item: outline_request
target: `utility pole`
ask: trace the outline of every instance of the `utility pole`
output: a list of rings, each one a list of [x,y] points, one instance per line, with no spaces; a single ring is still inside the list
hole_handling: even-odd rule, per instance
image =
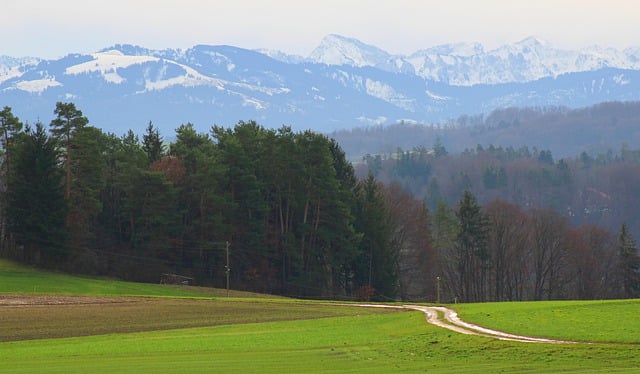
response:
[[[227,297],[229,297],[229,280],[230,276],[229,257],[229,243],[230,242],[226,241],[226,264],[225,268],[226,278],[226,283]]]

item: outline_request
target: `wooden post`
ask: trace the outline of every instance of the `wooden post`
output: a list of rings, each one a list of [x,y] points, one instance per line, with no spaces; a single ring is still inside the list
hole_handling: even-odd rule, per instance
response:
[[[437,294],[436,303],[439,304],[440,304],[440,276],[438,276],[436,277],[437,283]]]
[[[227,240],[226,245],[226,265],[225,269],[226,275],[226,283],[227,297],[229,297],[229,280],[230,276],[229,257],[229,243]]]

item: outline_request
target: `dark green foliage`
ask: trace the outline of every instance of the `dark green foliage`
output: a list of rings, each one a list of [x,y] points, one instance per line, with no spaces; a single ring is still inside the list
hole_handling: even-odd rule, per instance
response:
[[[356,259],[355,268],[355,285],[360,288],[365,287],[372,289],[374,299],[387,301],[394,299],[398,290],[397,271],[397,254],[392,246],[392,236],[388,213],[381,187],[371,174],[367,179],[361,182],[358,189],[357,230],[362,232],[363,236],[360,246],[360,256]]]
[[[156,282],[164,272],[174,272],[195,278],[199,284],[223,286],[227,274],[226,247],[230,249],[230,279],[235,288],[302,296],[353,297],[356,283],[370,275],[379,283],[392,286],[377,286],[386,297],[395,297],[395,259],[376,252],[375,269],[359,269],[356,260],[362,257],[360,244],[363,234],[356,229],[357,183],[353,168],[338,145],[327,137],[310,131],[293,133],[289,127],[269,131],[254,122],[240,122],[233,128],[212,127],[210,135],[197,133],[191,124],[180,126],[169,152],[165,154],[159,132],[150,123],[141,143],[132,130],[120,138],[87,125],[88,121],[73,104],[58,103],[49,138],[42,127],[19,137],[20,173],[16,173],[8,187],[12,192],[11,230],[20,245],[24,245],[27,260],[50,264],[56,263],[72,271],[116,275],[128,279]],[[46,153],[50,175],[30,165],[43,158]],[[386,217],[377,217],[381,229],[385,230]],[[58,195],[30,199],[26,195],[44,196],[45,192]],[[46,210],[46,220],[40,214],[45,206],[56,211]],[[57,177],[56,183],[43,179]],[[39,177],[43,182],[29,182]]]
[[[164,148],[163,141],[158,129],[153,126],[152,122],[149,122],[146,132],[143,136],[143,142],[142,147],[147,156],[148,164],[151,164],[161,159],[164,154],[165,149]]]
[[[3,158],[0,166],[0,175],[5,176],[0,181],[0,254],[11,248],[12,244],[6,229],[6,216],[7,198],[6,193],[8,189],[7,182],[7,176],[11,175],[11,163],[14,156],[12,147],[15,137],[19,135],[23,125],[16,116],[13,115],[11,108],[5,106],[0,113],[0,156]]]
[[[54,111],[56,118],[52,120],[50,126],[52,135],[57,141],[62,150],[61,155],[65,170],[65,198],[69,199],[73,188],[73,166],[75,154],[75,149],[77,145],[74,138],[81,129],[88,124],[88,119],[84,117],[81,111],[75,108],[75,104],[58,102]]]
[[[267,129],[250,120],[228,128],[213,126],[210,133],[198,133],[190,123],[179,127],[167,153],[158,130],[150,123],[141,139],[132,130],[120,138],[92,127],[74,104],[57,103],[49,135],[40,124],[21,133],[20,123],[7,108],[0,112],[4,168],[2,211],[2,253],[47,266],[57,266],[76,272],[96,273],[156,283],[165,271],[193,277],[199,285],[226,286],[226,250],[228,242],[231,288],[307,297],[394,300],[399,297],[415,300],[433,299],[439,284],[442,302],[579,297],[639,297],[639,254],[625,225],[619,251],[592,227],[575,231],[558,211],[537,207],[551,205],[570,217],[600,217],[613,224],[619,215],[635,213],[640,172],[637,153],[624,148],[617,158],[611,153],[594,157],[583,154],[579,160],[563,159],[554,162],[550,151],[478,146],[458,155],[449,155],[438,139],[432,150],[416,146],[412,151],[364,157],[370,171],[358,182],[354,168],[337,142],[313,131],[293,132],[290,127]],[[485,214],[478,201],[490,204]],[[423,202],[435,211],[429,215]],[[503,196],[509,197],[502,203],[494,201]],[[425,199],[415,201],[410,193]]]
[[[83,237],[88,238],[92,237],[96,218],[102,209],[102,203],[100,199],[100,193],[105,185],[104,173],[105,165],[103,156],[106,138],[101,131],[93,127],[85,126],[77,131],[74,138],[75,147],[72,168],[73,182],[71,195],[69,201],[70,215],[68,222],[79,227],[83,227]]]
[[[507,185],[507,181],[506,172],[504,166],[497,169],[491,166],[486,168],[483,174],[483,184],[486,189],[495,189],[500,187],[504,187]]]
[[[636,243],[629,233],[625,223],[620,230],[618,238],[618,247],[617,276],[621,293],[620,297],[631,298],[640,296],[640,257]]]
[[[459,203],[456,213],[459,230],[457,234],[456,247],[457,256],[456,256],[459,281],[458,288],[458,294],[462,301],[468,302],[485,300],[486,295],[485,280],[487,275],[489,256],[487,249],[488,229],[488,221],[477,202],[475,196],[466,190],[463,197]]]
[[[66,239],[67,233],[65,228],[66,208],[63,185],[63,174],[57,164],[59,155],[55,140],[48,136],[42,124],[37,123],[35,129],[27,128],[26,133],[17,138],[15,143],[12,147],[15,155],[14,164],[8,181],[7,222],[10,230],[15,237],[16,243],[23,248],[22,259],[27,262],[48,266],[58,266],[66,257],[69,251],[66,245]]]
[[[0,142],[4,156],[5,171],[11,168],[9,166],[10,162],[10,154],[9,150],[11,145],[12,138],[22,129],[22,124],[17,117],[13,115],[10,107],[5,106],[1,112],[0,110],[0,131],[1,133]]]

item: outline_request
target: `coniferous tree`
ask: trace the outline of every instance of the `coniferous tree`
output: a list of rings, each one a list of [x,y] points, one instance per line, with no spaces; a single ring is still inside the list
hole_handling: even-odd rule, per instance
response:
[[[453,300],[459,295],[458,291],[461,287],[459,283],[460,278],[457,271],[456,254],[456,244],[459,228],[459,224],[453,211],[441,198],[437,203],[431,222],[431,233],[433,246],[436,252],[436,262],[437,260],[436,274],[441,287],[441,300]]]
[[[75,108],[75,104],[58,102],[54,111],[56,118],[52,120],[50,126],[52,134],[62,148],[62,154],[65,173],[65,198],[69,199],[72,191],[74,154],[74,149],[76,146],[74,138],[79,130],[88,124],[88,119],[84,117],[81,111]]]
[[[143,137],[142,147],[147,156],[148,162],[149,165],[161,159],[165,152],[165,148],[163,144],[163,140],[161,136],[158,128],[154,127],[151,121],[150,121]]]
[[[65,170],[65,197],[67,201],[68,209],[66,223],[69,234],[69,246],[75,255],[69,265],[75,270],[90,269],[97,267],[92,249],[98,244],[93,241],[97,235],[98,217],[102,209],[100,197],[105,184],[105,162],[104,155],[107,145],[107,139],[101,131],[95,127],[87,126],[89,120],[71,103],[64,103],[58,102],[54,113],[57,117],[50,123],[50,132],[60,146],[61,162]]]
[[[358,201],[356,229],[363,234],[360,249],[360,256],[356,261],[357,284],[370,294],[375,300],[390,300],[395,298],[398,290],[397,263],[398,254],[394,252],[392,246],[392,235],[389,223],[389,215],[380,186],[373,176],[369,175],[367,179],[360,183],[358,191]]]
[[[617,268],[622,297],[629,298],[640,296],[640,258],[635,241],[628,231],[626,224],[623,224],[620,230],[618,238],[619,247],[618,248],[618,257]]]
[[[183,260],[196,268],[201,278],[213,283],[217,278],[219,286],[225,271],[224,255],[223,251],[217,250],[222,242],[227,241],[229,231],[228,226],[224,225],[224,213],[226,206],[225,193],[222,189],[225,179],[226,167],[219,161],[219,152],[207,134],[198,134],[191,124],[178,127],[176,142],[171,145],[170,156],[152,165],[153,168],[162,167],[163,161],[179,162],[184,170],[184,176],[173,182],[179,193],[179,203],[183,210],[181,235],[185,244],[185,249],[191,249],[190,255],[181,256]]]
[[[10,153],[11,143],[14,136],[21,131],[23,125],[19,120],[12,112],[10,107],[5,106],[1,112],[0,110],[0,122],[1,140],[0,138],[4,159],[3,172],[6,176],[10,171],[10,165],[11,155]]]
[[[1,180],[0,190],[0,254],[7,247],[6,218],[6,209],[7,201],[6,197],[7,187],[7,178],[11,173],[12,145],[13,139],[18,135],[22,128],[22,124],[17,117],[13,115],[10,107],[5,106],[0,113],[0,127],[1,135],[0,142],[2,154],[2,164],[0,170],[0,182]]]
[[[59,155],[55,140],[48,136],[42,124],[37,122],[35,129],[27,128],[26,133],[16,140],[14,166],[9,177],[7,219],[9,228],[14,235],[17,244],[23,246],[23,259],[27,262],[48,266],[55,266],[60,265],[67,255],[66,239],[67,235],[65,227],[66,207],[63,185],[63,175],[57,164]]]
[[[99,129],[88,125],[77,131],[74,138],[74,157],[72,173],[73,177],[73,184],[69,201],[69,224],[78,231],[74,236],[89,239],[94,238],[96,219],[102,208],[102,204],[100,200],[100,194],[105,185],[105,161],[103,156],[106,146],[107,139]]]
[[[488,224],[487,219],[476,200],[475,196],[466,190],[463,197],[459,203],[456,213],[460,230],[458,233],[456,242],[457,256],[457,264],[460,288],[459,293],[461,300],[466,302],[479,301],[485,301],[486,295],[486,280],[488,267],[489,257],[487,250],[487,244]]]

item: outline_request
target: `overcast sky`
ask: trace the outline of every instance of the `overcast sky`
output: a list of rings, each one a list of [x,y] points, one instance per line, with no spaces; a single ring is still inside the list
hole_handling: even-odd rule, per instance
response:
[[[457,42],[480,42],[488,49],[534,36],[547,41],[558,47],[577,49],[597,44],[621,49],[640,46],[640,2],[636,0],[324,0],[223,0],[2,0],[0,7],[0,55],[18,56],[59,57],[74,52],[89,53],[119,43],[135,44],[154,49],[187,48],[197,44],[226,44],[250,49],[259,48],[276,49],[289,53],[307,56],[326,34],[333,33],[355,38],[377,46],[391,53],[404,54],[441,44]]]

